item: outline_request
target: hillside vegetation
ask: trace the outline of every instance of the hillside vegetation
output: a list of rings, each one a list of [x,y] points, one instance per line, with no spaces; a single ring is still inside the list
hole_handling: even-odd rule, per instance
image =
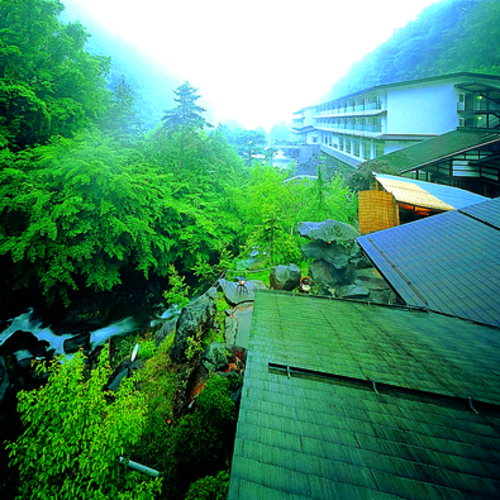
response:
[[[443,0],[424,9],[417,19],[398,31],[386,42],[352,66],[347,75],[335,83],[324,99],[330,99],[373,86],[464,71],[494,74],[500,75],[500,2],[496,0]]]

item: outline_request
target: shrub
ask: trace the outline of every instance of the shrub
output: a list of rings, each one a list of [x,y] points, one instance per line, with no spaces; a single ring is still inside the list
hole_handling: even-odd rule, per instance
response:
[[[132,380],[123,380],[118,391],[114,394],[103,390],[111,373],[106,348],[100,354],[98,367],[91,371],[89,378],[85,376],[85,356],[78,351],[71,360],[55,360],[48,364],[37,364],[37,372],[49,374],[47,385],[30,392],[20,392],[18,409],[26,429],[16,442],[8,445],[12,465],[18,465],[20,473],[20,483],[19,498],[98,499],[116,498],[149,500],[160,487],[160,480],[149,480],[135,472],[129,470],[119,463],[118,458],[127,454],[138,439],[145,422],[145,411],[142,396],[133,392]]]
[[[215,476],[208,476],[197,481],[191,485],[187,494],[185,500],[226,500],[229,486],[229,473],[222,471]]]

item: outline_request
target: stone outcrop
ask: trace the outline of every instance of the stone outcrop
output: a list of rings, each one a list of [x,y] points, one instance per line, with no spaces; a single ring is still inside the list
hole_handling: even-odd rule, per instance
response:
[[[360,235],[356,228],[347,224],[332,220],[328,220],[320,223],[304,222],[299,228],[300,234],[312,241],[302,247],[303,255],[307,258],[314,259],[309,268],[308,272],[315,285],[316,293],[331,295],[341,298],[366,300],[383,303],[395,303],[397,299],[389,285],[376,270],[371,263],[363,254],[355,240]]]
[[[159,330],[153,336],[157,346],[162,342],[170,335],[175,331],[178,319],[177,317],[165,322]]]
[[[235,344],[236,340],[236,337],[238,329],[238,318],[231,316],[226,316],[224,323],[224,339],[226,343],[231,344]]]
[[[270,275],[270,286],[272,289],[279,290],[291,291],[298,287],[300,282],[301,274],[301,270],[296,264],[292,264],[287,266],[281,265],[271,268]]]
[[[353,225],[330,219],[319,223],[311,222],[303,222],[298,229],[300,235],[314,241],[322,241],[326,243],[332,243],[343,244],[354,241],[358,237],[362,235],[358,231]]]
[[[205,368],[209,371],[214,371],[225,370],[228,365],[228,360],[226,352],[227,350],[226,344],[222,343],[214,342],[208,346],[204,353],[202,357],[202,362]]]
[[[170,354],[173,361],[181,363],[186,361],[186,351],[188,347],[187,339],[190,337],[196,339],[201,338],[209,329],[213,328],[215,323],[216,309],[215,299],[217,296],[217,289],[211,288],[205,294],[182,309],[181,313],[177,321],[174,343]]]

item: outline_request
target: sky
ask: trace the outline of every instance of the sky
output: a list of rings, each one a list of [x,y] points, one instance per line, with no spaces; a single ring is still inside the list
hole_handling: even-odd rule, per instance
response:
[[[83,11],[114,35],[138,47],[141,51],[189,81],[204,97],[217,121],[233,119],[250,129],[262,126],[268,129],[276,122],[290,122],[293,111],[318,102],[336,81],[346,73],[351,65],[385,41],[397,30],[416,18],[423,8],[440,0],[186,0],[61,0],[67,5]]]

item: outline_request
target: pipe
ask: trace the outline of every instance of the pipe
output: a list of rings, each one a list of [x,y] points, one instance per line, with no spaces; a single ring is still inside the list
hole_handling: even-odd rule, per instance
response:
[[[119,457],[119,461],[131,469],[135,470],[142,473],[146,474],[152,477],[158,477],[162,474],[156,470],[153,469],[138,463],[131,460],[126,459],[123,457]]]

